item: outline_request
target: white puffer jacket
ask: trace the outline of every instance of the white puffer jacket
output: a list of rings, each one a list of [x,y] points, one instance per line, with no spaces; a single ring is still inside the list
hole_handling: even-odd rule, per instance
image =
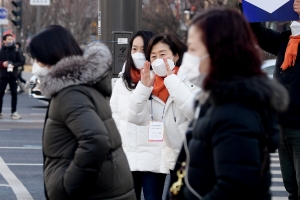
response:
[[[129,102],[130,96],[133,91],[129,91],[126,87],[122,77],[116,81],[110,101],[110,105],[112,110],[113,116],[118,128],[122,138],[122,142],[123,148],[126,154],[130,167],[131,171],[149,171],[159,173],[169,173],[169,169],[165,167],[161,164],[162,156],[163,143],[154,143],[148,142],[148,126],[139,126],[132,123],[127,122],[127,115],[129,108]]]
[[[149,88],[145,86],[140,82],[130,96],[129,101],[122,100],[124,106],[128,107],[127,117],[128,125],[127,124],[126,152],[131,167],[136,167],[133,169],[140,171],[148,171],[164,173],[169,173],[169,170],[173,170],[174,166],[182,145],[188,125],[194,116],[194,111],[193,106],[196,93],[201,90],[196,86],[187,81],[182,81],[174,74],[165,78],[164,83],[170,94],[166,104],[156,96],[152,95],[152,103],[154,120],[160,121],[163,113],[164,106],[165,106],[164,121],[165,128],[164,141],[162,142],[149,142],[148,139],[149,122],[151,119],[151,101],[149,98],[152,92],[153,88]]]

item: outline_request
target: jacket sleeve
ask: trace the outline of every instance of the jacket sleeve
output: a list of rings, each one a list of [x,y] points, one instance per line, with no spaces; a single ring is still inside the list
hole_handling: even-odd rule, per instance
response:
[[[22,66],[22,59],[19,51],[16,51],[16,61],[13,63],[14,67],[14,68],[18,68],[18,67]]]
[[[184,116],[190,120],[192,120],[194,116],[194,109],[195,95],[201,90],[197,86],[193,85],[194,90],[191,90],[186,86],[184,82],[179,79],[175,74],[174,74],[165,78],[164,83],[169,92],[170,96],[170,97],[174,98],[175,103],[176,103],[183,114]]]
[[[139,82],[136,88],[130,96],[129,105],[129,110],[127,114],[127,118],[128,122],[138,125],[143,126],[148,124],[150,119],[151,119],[149,109],[147,103],[148,100],[152,92],[152,87],[150,88],[145,86],[140,82]]]
[[[212,190],[208,194],[204,196],[203,200],[207,200],[224,199],[222,200],[238,199],[241,194],[248,194],[259,189],[261,164],[260,157],[261,157],[259,147],[258,132],[262,130],[262,125],[257,119],[255,115],[250,112],[244,112],[240,108],[238,112],[229,112],[230,109],[219,111],[223,113],[223,114],[212,113],[212,115],[224,116],[215,121],[213,130],[211,134],[212,136],[212,141],[214,167],[217,180]],[[228,114],[224,114],[225,111]]]
[[[112,112],[113,119],[114,119],[116,124],[119,130],[119,122],[118,105],[118,90],[120,83],[121,85],[122,79],[123,78],[119,78],[115,84],[115,86],[114,86],[110,100],[110,105]]]
[[[261,48],[265,51],[277,56],[278,53],[280,48],[281,40],[281,34],[278,32],[271,29],[266,28],[263,24],[264,23],[250,23],[251,28],[255,35]]]
[[[103,122],[97,114],[93,105],[87,96],[80,92],[72,90],[61,97],[62,106],[60,110],[60,114],[66,127],[73,133],[77,140],[78,145],[74,152],[74,157],[67,169],[64,175],[64,180],[63,184],[66,191],[71,197],[81,193],[85,184],[90,184],[97,176],[97,174],[100,169],[102,163],[109,152],[111,147],[109,139],[109,134]]]

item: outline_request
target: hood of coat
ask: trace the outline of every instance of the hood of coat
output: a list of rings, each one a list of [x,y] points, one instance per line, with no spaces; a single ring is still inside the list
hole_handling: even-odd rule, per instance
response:
[[[75,56],[67,57],[62,59],[55,65],[51,67],[47,75],[43,77],[40,77],[41,81],[40,88],[42,92],[45,97],[50,98],[61,90],[67,87],[77,85],[89,85],[95,88],[99,91],[105,96],[110,96],[112,90],[110,82],[110,73],[111,69],[112,57],[110,52],[107,46],[98,42],[88,44],[82,56]]]
[[[264,76],[252,76],[254,77],[246,78],[236,77],[231,80],[218,83],[210,92],[210,99],[213,105],[218,105],[223,104],[229,102],[235,102],[244,104],[255,107],[260,106],[267,108],[272,109],[276,111],[281,112],[285,111],[288,107],[289,100],[289,96],[287,90],[279,83],[275,79],[271,79]]]

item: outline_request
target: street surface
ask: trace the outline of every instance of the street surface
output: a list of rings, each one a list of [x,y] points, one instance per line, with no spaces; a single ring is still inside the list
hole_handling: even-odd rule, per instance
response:
[[[47,107],[47,102],[37,100],[31,97],[29,97],[27,93],[20,94],[18,97],[18,113],[22,116],[22,120],[14,120],[10,119],[10,93],[6,93],[4,99],[3,111],[4,117],[0,121],[0,188],[1,200],[45,200],[44,194],[42,168],[43,157],[42,156],[42,129]],[[287,200],[287,194],[283,185],[279,162],[278,153],[271,154],[271,159],[272,161],[271,168],[273,176],[271,189],[273,196],[272,200]],[[30,73],[24,74],[25,79],[29,80]],[[165,194],[167,189],[165,188]]]

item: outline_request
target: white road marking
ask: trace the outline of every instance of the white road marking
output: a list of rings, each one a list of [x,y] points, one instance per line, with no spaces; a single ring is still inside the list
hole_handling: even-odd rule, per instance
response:
[[[21,120],[6,119],[1,119],[0,122],[8,122],[23,123],[44,123],[44,120],[27,120],[19,119]]]
[[[0,147],[0,149],[22,149],[33,150],[42,149],[42,147]]]
[[[288,197],[272,197],[272,200],[288,200]]]
[[[271,161],[279,161],[279,157],[271,157]]]
[[[47,110],[46,106],[45,108],[32,108],[32,110],[38,110],[43,111]]]
[[[286,191],[284,187],[278,186],[271,186],[270,189],[272,191]]]
[[[3,187],[1,186],[6,187],[10,187],[10,185],[4,184],[0,184],[0,187]]]
[[[0,158],[0,172],[9,185],[10,185],[18,200],[25,200],[23,199],[29,200],[33,200],[33,199],[29,192],[15,175],[7,166],[1,157]]]
[[[283,182],[283,179],[281,178],[272,178],[272,182]]]
[[[281,176],[281,171],[279,170],[271,170],[271,174],[280,174]]]
[[[278,163],[271,163],[271,167],[280,167],[280,164]]]
[[[43,164],[28,163],[6,163],[7,166],[43,166]]]

